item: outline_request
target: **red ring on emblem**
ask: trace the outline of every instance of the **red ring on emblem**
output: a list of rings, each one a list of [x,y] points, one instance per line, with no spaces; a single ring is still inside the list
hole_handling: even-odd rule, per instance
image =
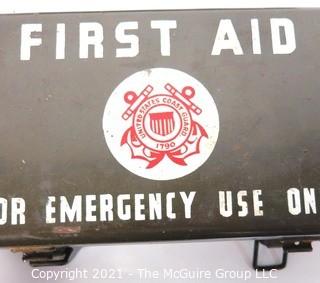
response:
[[[146,147],[152,150],[163,151],[171,151],[182,146],[187,140],[190,135],[191,131],[192,118],[188,108],[179,100],[169,95],[159,94],[150,97],[143,102],[137,109],[133,118],[133,126],[140,142]]]

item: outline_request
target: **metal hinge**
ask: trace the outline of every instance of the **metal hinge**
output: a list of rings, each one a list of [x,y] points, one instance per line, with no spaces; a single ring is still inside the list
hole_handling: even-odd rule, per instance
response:
[[[286,267],[288,258],[288,253],[303,252],[312,252],[312,240],[302,239],[304,240],[294,239],[289,240],[256,240],[254,243],[253,264],[253,268],[259,271],[269,271],[273,269],[282,269]],[[269,248],[282,248],[282,258],[281,262],[277,264],[267,265],[261,265],[258,263],[259,253],[259,249],[260,243]]]
[[[13,252],[23,252],[23,258],[22,256],[23,261],[28,262],[32,267],[47,266],[51,266],[64,265],[68,263],[71,255],[74,249],[68,246],[56,247],[38,247],[21,247],[12,249]]]

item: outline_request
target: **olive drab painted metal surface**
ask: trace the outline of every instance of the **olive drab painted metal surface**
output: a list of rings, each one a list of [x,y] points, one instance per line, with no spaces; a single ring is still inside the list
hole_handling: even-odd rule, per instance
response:
[[[0,15],[0,246],[21,245],[64,244],[233,237],[252,237],[294,235],[315,235],[320,233],[319,215],[320,203],[320,59],[319,55],[320,37],[320,10],[223,10],[73,13],[51,14]]]

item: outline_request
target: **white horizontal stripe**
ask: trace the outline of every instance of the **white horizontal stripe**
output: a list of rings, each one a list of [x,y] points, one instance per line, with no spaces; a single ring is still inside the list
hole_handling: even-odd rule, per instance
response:
[[[320,0],[241,0],[221,0],[217,1],[201,0],[120,0],[112,1],[114,0],[9,0],[0,0],[0,14],[27,13],[61,12],[100,11],[121,11],[144,10],[158,10],[191,9],[198,9],[221,8],[229,9],[234,8],[304,8],[320,7]]]

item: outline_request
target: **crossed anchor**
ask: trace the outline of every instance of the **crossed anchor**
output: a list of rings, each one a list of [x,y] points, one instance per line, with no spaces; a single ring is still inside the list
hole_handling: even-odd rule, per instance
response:
[[[126,103],[131,104],[122,115],[123,120],[128,120],[133,114],[136,110],[148,97],[152,92],[154,88],[148,84],[138,96],[134,91],[129,91],[125,94],[124,99]],[[195,91],[193,87],[189,86],[184,87],[180,93],[174,86],[169,83],[165,84],[165,89],[175,97],[181,101],[192,111],[198,115],[203,111],[190,100],[195,96]]]

